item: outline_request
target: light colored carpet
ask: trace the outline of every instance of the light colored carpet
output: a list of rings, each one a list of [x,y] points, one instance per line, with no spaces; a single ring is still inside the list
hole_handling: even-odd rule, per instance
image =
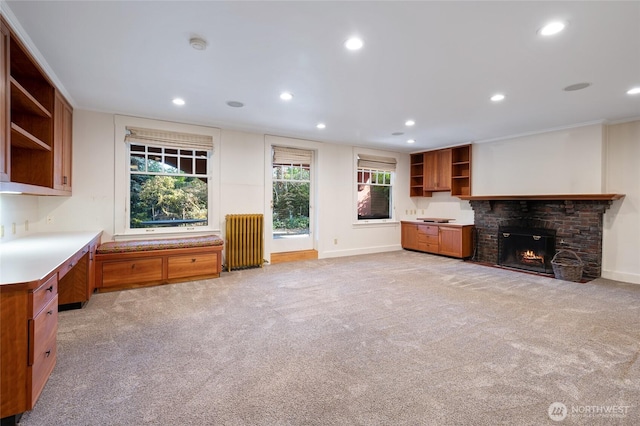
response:
[[[95,295],[84,309],[59,313],[58,363],[35,408],[23,417],[22,426],[51,425],[442,425],[640,424],[640,286],[599,279],[582,285],[420,253],[400,252],[272,265],[264,268],[225,273],[218,279]],[[570,413],[563,422],[552,422],[547,411],[552,402],[562,402]],[[587,407],[616,407],[617,415],[586,414]]]

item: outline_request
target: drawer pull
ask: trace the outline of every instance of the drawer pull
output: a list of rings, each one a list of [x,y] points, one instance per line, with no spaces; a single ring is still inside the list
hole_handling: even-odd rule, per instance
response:
[[[48,358],[50,356],[51,352],[51,350],[47,350],[45,353],[46,357]]]
[[[135,268],[135,264],[132,264],[131,267],[133,270]]]
[[[69,268],[72,268],[74,265],[75,264],[71,263],[69,264]]]
[[[51,286],[47,288],[46,291],[54,292],[53,291],[53,286]]]
[[[195,263],[197,261],[195,260],[197,259],[193,258],[191,259],[192,263]]]
[[[47,313],[47,315],[53,315],[53,310],[49,310]]]

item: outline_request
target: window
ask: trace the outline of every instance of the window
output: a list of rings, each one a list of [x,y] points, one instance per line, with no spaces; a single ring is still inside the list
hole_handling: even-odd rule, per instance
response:
[[[206,233],[219,230],[219,173],[220,163],[214,149],[220,138],[219,129],[116,115],[115,122],[115,159],[116,163],[114,208],[115,212],[114,235],[115,239],[144,234],[181,234]]]
[[[130,228],[139,228],[201,226],[208,226],[208,162],[209,152],[205,151],[170,148],[138,144],[130,144],[130,182],[129,189],[130,213],[129,218]]]
[[[392,194],[396,162],[395,158],[379,157],[370,155],[358,154],[357,179],[356,178],[357,187],[357,217],[359,221],[378,220],[393,219]]]
[[[311,173],[312,151],[274,146],[272,153],[272,172],[273,238],[275,239],[310,236],[310,205]]]

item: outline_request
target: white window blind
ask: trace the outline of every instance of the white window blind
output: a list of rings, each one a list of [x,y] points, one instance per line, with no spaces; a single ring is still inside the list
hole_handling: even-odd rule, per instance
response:
[[[311,164],[312,156],[312,151],[299,149],[274,146],[273,149],[273,164],[275,165],[284,164],[305,165],[309,166]]]
[[[358,167],[361,168],[380,170],[395,172],[396,168],[396,159],[391,157],[385,157],[369,155],[362,154],[358,154]]]
[[[213,136],[151,129],[132,127],[126,127],[127,133],[125,137],[125,141],[131,143],[151,144],[156,146],[181,149],[185,149],[209,151],[213,151]]]

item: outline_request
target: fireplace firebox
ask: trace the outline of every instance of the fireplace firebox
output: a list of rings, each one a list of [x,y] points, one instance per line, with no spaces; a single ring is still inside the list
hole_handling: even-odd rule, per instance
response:
[[[528,228],[514,227],[504,227],[500,226],[498,234],[498,265],[513,268],[548,274],[553,273],[551,262],[555,252],[555,243],[556,231],[549,229]]]

